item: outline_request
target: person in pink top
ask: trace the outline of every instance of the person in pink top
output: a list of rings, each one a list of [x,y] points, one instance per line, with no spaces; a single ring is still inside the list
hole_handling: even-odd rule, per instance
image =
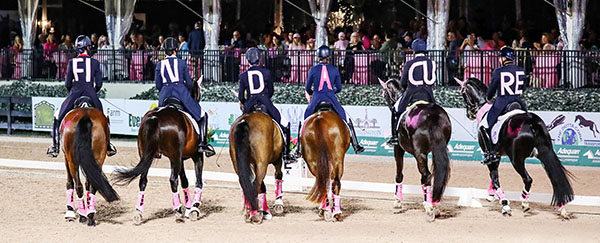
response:
[[[338,35],[338,39],[334,44],[334,49],[339,50],[346,50],[348,46],[349,42],[346,38],[346,36],[344,32],[339,32]]]

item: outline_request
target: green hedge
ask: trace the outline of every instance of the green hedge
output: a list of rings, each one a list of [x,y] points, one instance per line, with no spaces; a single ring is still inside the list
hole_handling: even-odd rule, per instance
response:
[[[0,85],[0,97],[16,96],[25,97],[39,96],[52,97],[65,97],[68,95],[68,91],[64,85],[48,85],[44,84],[34,83],[30,81],[24,81],[15,81],[8,85]],[[31,105],[16,105],[15,108],[16,110],[25,111],[31,111]],[[106,89],[102,88],[98,93],[98,96],[103,99],[106,95]],[[5,110],[6,104],[2,104],[0,107]]]
[[[592,89],[563,90],[543,89],[536,89],[530,88],[525,91],[523,97],[530,110],[557,111],[573,111],[596,112],[600,111],[600,89]],[[342,105],[379,106],[386,106],[382,97],[382,88],[378,85],[365,86],[349,85],[345,85],[342,91],[337,96]],[[306,104],[303,86],[295,84],[275,84],[275,93],[272,102],[282,104]],[[203,90],[202,101],[221,102],[236,102],[237,100],[230,90],[238,88],[233,83],[217,84],[212,83],[204,86]],[[459,95],[457,87],[435,87],[434,92],[436,100],[441,106],[449,108],[464,108],[463,97]],[[155,87],[130,98],[133,99],[154,100],[158,99],[158,92]]]

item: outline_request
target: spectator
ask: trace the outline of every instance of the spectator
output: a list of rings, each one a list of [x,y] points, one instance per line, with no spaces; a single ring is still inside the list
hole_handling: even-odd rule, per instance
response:
[[[412,37],[412,33],[411,33],[408,31],[406,31],[403,36],[404,43],[404,47],[407,47],[405,48],[410,49],[412,45],[413,38]]]
[[[380,51],[388,51],[397,49],[398,45],[397,41],[396,40],[396,33],[394,30],[390,30],[386,33],[385,37],[385,41],[380,49]]]
[[[20,52],[23,48],[23,42],[20,36],[16,35],[18,36],[15,36],[14,41],[13,50],[18,51],[16,52]]]
[[[479,47],[476,42],[477,39],[475,33],[471,33],[463,42],[460,48],[460,50],[468,50],[466,51],[473,50],[479,50]]]
[[[365,49],[369,49],[371,45],[371,40],[364,29],[361,29],[358,33],[361,40],[361,42],[363,45],[362,49],[365,50]]]
[[[156,46],[154,46],[154,49],[160,49],[163,45],[165,39],[163,35],[159,35],[157,39],[158,41]]]
[[[446,80],[451,84],[457,85],[456,84],[456,80],[455,82],[454,77],[457,77],[459,63],[458,56],[459,56],[457,52],[460,47],[455,33],[451,31],[447,33],[446,43],[446,47],[448,51],[447,61],[448,71],[448,77]]]
[[[98,37],[96,33],[92,33],[90,37],[91,43],[92,43],[91,48],[93,50],[98,48]]]
[[[55,66],[56,60],[54,58],[53,54],[58,48],[58,42],[57,44],[55,38],[54,34],[50,34],[47,38],[46,42],[44,45],[44,59],[45,65],[48,69],[48,78],[54,78],[56,75],[57,69],[56,64]]]
[[[107,37],[108,36],[102,35],[101,35],[98,40],[98,49],[109,49],[109,43]]]
[[[180,33],[178,36],[178,40],[180,44],[179,45],[179,51],[186,53],[189,51],[188,43],[186,41],[185,37],[183,33]]]
[[[349,50],[354,50],[352,51],[360,50],[364,50],[364,46],[361,40],[360,34],[358,32],[354,32],[351,34],[350,41],[348,47]]]
[[[271,38],[271,42],[266,45],[269,50],[276,51],[274,50],[280,51],[284,50],[284,47],[281,42],[281,37],[278,35],[274,33],[272,33]]]
[[[283,35],[284,41],[283,39],[282,43],[285,48],[287,50],[292,43],[293,37],[293,32],[286,32],[288,33],[284,33]]]
[[[339,32],[338,35],[338,39],[334,44],[334,49],[339,50],[346,50],[349,42],[350,41],[346,40],[346,36],[344,32]]]
[[[303,43],[301,41],[301,37],[299,33],[295,33],[294,35],[293,33],[293,40],[291,44],[288,48],[288,50],[301,50],[305,49],[305,47]]]
[[[192,55],[196,56],[201,54],[202,50],[204,50],[205,46],[205,41],[204,32],[202,28],[202,23],[203,22],[199,21],[194,24],[194,30],[189,34],[188,39],[188,47]]]
[[[136,49],[137,50],[152,50],[152,49],[147,43],[144,38],[143,34],[138,34],[136,38],[136,43],[135,41]]]
[[[540,39],[540,43],[536,42],[533,43],[533,46],[538,50],[543,50],[543,47],[547,44],[549,44],[549,40],[550,36],[548,33],[543,33]]]
[[[43,33],[38,35],[38,43],[36,47],[36,49],[43,50],[44,48],[44,47],[46,40],[47,37]]]
[[[59,45],[59,49],[64,50],[72,50],[73,48],[73,46],[70,35],[66,34],[68,35],[64,35],[63,38],[60,38],[64,41]]]
[[[231,49],[239,49],[246,48],[242,39],[240,39],[241,36],[239,31],[235,30],[233,33],[232,38],[230,41],[225,42],[225,46]]]
[[[315,50],[315,41],[317,41],[313,38],[310,38],[307,42],[306,49],[309,50]]]
[[[54,34],[49,34],[47,38],[43,48],[46,51],[53,51],[57,49],[58,49],[58,44],[56,43]],[[49,53],[51,52],[46,52]]]
[[[500,50],[505,44],[500,38],[500,32],[494,32],[492,35],[492,39],[488,40],[487,42],[487,46],[488,46],[495,50]]]
[[[371,44],[371,45],[370,49],[374,50],[378,50],[380,49],[382,45],[382,41],[381,37],[377,34],[375,34],[372,39]]]

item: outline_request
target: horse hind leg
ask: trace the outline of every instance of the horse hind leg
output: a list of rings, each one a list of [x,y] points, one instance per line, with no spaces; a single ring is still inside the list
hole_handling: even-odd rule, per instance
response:
[[[178,190],[178,177],[182,168],[182,161],[180,155],[175,159],[170,159],[171,164],[170,187],[171,185],[172,197],[173,209],[176,214],[176,221],[180,223],[183,218],[183,206],[181,202]]]
[[[195,221],[200,219],[200,211],[202,190],[203,185],[202,178],[203,167],[204,159],[202,154],[198,153],[191,158],[194,162],[195,168],[196,180],[194,192],[194,196],[190,210],[186,210],[186,213],[191,220]]]
[[[95,221],[96,209],[95,204],[96,206],[96,197],[95,195],[97,191],[93,186],[86,181],[86,185],[87,195],[86,199],[87,209],[88,226],[94,226],[96,225]]]
[[[433,222],[435,219],[435,212],[433,203],[432,198],[432,190],[431,183],[432,177],[428,167],[428,161],[427,154],[421,153],[416,150],[415,157],[417,161],[418,169],[421,175],[421,181],[424,198],[423,205],[425,209],[426,216],[427,222]]]
[[[282,160],[280,159],[274,163],[275,169],[275,187],[276,185],[275,194],[275,200],[272,208],[275,215],[283,215],[284,213],[284,203],[282,199],[283,192],[282,191],[282,180],[283,174],[281,169],[282,167]]]
[[[266,175],[267,165],[266,163],[256,163],[256,172],[257,191],[259,192],[258,197],[259,213],[264,220],[268,220],[272,219],[272,215],[269,208],[267,201],[266,192],[266,187],[263,181]],[[257,221],[253,219],[253,223],[262,223],[262,220]],[[259,216],[254,215],[257,217]]]
[[[331,197],[333,198],[332,202],[333,202],[332,208],[333,206],[333,216],[335,220],[340,222],[343,221],[341,206],[341,199],[340,195],[341,187],[341,182],[339,176],[336,176],[334,180],[332,180],[332,193]]]
[[[74,194],[74,183],[73,178],[70,172],[68,164],[67,164],[66,168],[67,172],[66,195],[66,207],[67,209],[64,217],[66,221],[74,221],[76,218],[73,194]]]
[[[510,157],[513,165],[513,166],[522,179],[524,184],[524,187],[521,194],[521,198],[522,202],[521,205],[524,212],[530,211],[529,196],[531,187],[533,180],[530,176],[526,170],[525,165],[525,159],[529,156],[521,153]]]
[[[498,198],[502,207],[502,214],[505,216],[511,216],[512,214],[509,201],[504,193],[503,189],[500,186],[498,172],[499,162],[495,162],[488,165],[488,168],[490,172],[491,184],[491,191],[493,191]]]
[[[398,210],[402,209],[402,206],[401,206],[403,198],[402,190],[403,188],[402,181],[403,183],[403,163],[405,151],[399,146],[395,145],[397,146],[394,146],[394,153],[396,165],[396,179],[395,177],[396,188],[394,196],[394,202],[393,207]]]
[[[82,223],[86,223],[87,221],[87,209],[85,204],[84,191],[83,185],[81,182],[79,174],[79,169],[78,167],[76,168],[70,168],[73,173],[73,179],[75,183],[75,189],[77,196],[78,211],[79,217],[79,222]]]

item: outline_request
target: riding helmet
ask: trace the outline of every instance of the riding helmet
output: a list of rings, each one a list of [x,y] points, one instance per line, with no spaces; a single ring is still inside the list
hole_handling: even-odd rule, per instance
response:
[[[165,39],[163,44],[163,48],[165,51],[170,52],[175,51],[178,47],[179,43],[178,42],[175,38],[171,37],[169,37]]]
[[[253,47],[247,50],[245,54],[246,56],[246,58],[250,64],[256,64],[259,62],[260,58],[260,53],[258,49],[259,48]]]
[[[75,42],[75,46],[79,53],[84,53],[92,44],[90,38],[84,35],[81,35],[77,37]]]
[[[411,47],[412,49],[415,53],[424,52],[427,50],[427,46],[426,42],[422,39],[415,39],[412,43]]]
[[[515,54],[513,49],[509,47],[503,47],[500,51],[500,56],[506,58],[510,60],[514,60]]]
[[[320,60],[326,59],[330,57],[331,53],[329,46],[323,45],[322,46],[318,48],[317,52],[317,56],[318,56]]]

